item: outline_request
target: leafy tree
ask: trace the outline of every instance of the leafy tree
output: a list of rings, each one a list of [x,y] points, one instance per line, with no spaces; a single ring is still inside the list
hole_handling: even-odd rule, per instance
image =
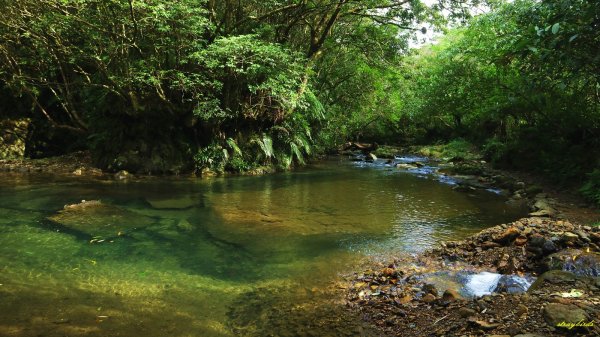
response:
[[[488,156],[498,164],[542,172],[560,181],[584,181],[588,172],[599,166],[600,113],[599,104],[598,51],[600,15],[598,7],[587,1],[559,0],[542,2],[523,0],[504,4],[489,13],[473,19],[467,27],[450,32],[439,45],[424,48],[405,61],[404,67],[410,74],[408,82],[410,90],[403,95],[405,106],[404,114],[410,118],[412,125],[421,125],[427,132],[421,134],[422,140],[448,139],[459,136],[466,137],[482,145]]]

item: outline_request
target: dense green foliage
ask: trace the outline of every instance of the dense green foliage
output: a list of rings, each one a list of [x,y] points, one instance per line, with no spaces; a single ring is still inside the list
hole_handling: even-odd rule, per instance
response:
[[[112,170],[125,169],[144,172],[175,172],[192,168],[239,171],[262,165],[275,165],[284,169],[303,162],[318,143],[329,147],[362,133],[362,129],[387,116],[388,111],[397,111],[399,94],[394,89],[396,72],[390,62],[397,59],[408,35],[399,36],[400,29],[417,29],[420,20],[441,20],[437,13],[442,7],[427,7],[419,1],[375,0],[360,2],[345,0],[280,1],[184,0],[164,2],[149,0],[1,0],[3,15],[0,21],[0,83],[3,87],[2,99],[16,103],[2,106],[20,106],[11,115],[32,117],[37,128],[29,145],[29,156],[45,155],[40,143],[60,144],[65,149],[90,148],[98,165]],[[456,2],[448,1],[447,9],[457,8]],[[381,50],[368,51],[376,44]]]
[[[451,31],[438,45],[423,48],[404,62],[408,90],[404,94],[405,114],[411,118],[404,133],[420,141],[445,140],[461,136],[480,145],[488,158],[496,164],[540,172],[560,182],[581,182],[587,178],[591,179],[582,190],[591,198],[598,200],[600,194],[598,174],[594,169],[600,167],[600,40],[600,7],[590,1],[572,0],[535,1],[523,0],[499,6],[490,13],[477,17],[467,27]]]
[[[32,118],[27,148],[29,157],[77,149],[90,149],[98,165],[111,170],[126,169],[141,172],[176,172],[188,170],[245,171],[264,166],[286,169],[305,162],[314,153],[335,149],[346,140],[375,141],[382,143],[428,143],[458,139],[455,155],[468,141],[481,147],[487,158],[497,164],[542,172],[560,181],[581,183],[583,193],[595,200],[600,199],[598,172],[600,161],[600,7],[593,2],[581,0],[550,0],[486,1],[488,12],[469,19],[469,6],[479,6],[479,1],[441,0],[430,6],[419,0],[267,0],[181,0],[166,2],[151,0],[0,0],[0,113],[11,118]],[[409,43],[421,26],[446,27],[450,22],[462,24],[446,31],[439,43],[410,52]]]

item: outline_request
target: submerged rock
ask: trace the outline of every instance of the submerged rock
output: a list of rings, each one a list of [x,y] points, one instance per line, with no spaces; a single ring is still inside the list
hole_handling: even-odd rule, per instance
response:
[[[146,200],[153,208],[158,209],[187,209],[199,205],[200,203],[198,200],[190,196],[181,196],[183,197],[165,198],[147,198]]]
[[[49,220],[70,229],[78,231],[92,236],[105,237],[117,236],[136,228],[144,227],[153,223],[155,219],[109,204],[105,204],[98,200],[87,201],[83,200],[81,203],[64,206],[64,209],[59,211],[54,215],[48,217]]]
[[[419,168],[415,165],[407,163],[398,163],[397,165],[396,163],[396,168],[401,169],[408,169],[406,170],[415,169]]]
[[[195,227],[186,219],[180,219],[177,224],[177,228],[181,230],[186,232],[190,232],[194,230]]]

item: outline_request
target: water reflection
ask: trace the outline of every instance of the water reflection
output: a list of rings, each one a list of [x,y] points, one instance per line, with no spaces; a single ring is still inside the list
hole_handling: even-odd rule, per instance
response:
[[[320,291],[341,271],[353,268],[357,261],[368,255],[383,255],[401,251],[418,251],[443,240],[460,238],[484,227],[515,219],[522,211],[507,206],[501,196],[484,191],[468,194],[458,192],[430,175],[403,171],[378,163],[360,167],[346,162],[321,162],[303,171],[260,177],[239,177],[198,180],[166,178],[127,182],[44,176],[0,175],[0,322],[0,336],[124,335],[171,336],[214,336],[278,334],[284,326],[306,327],[319,313],[324,324],[314,330],[303,328],[306,334],[354,335],[360,327],[334,317],[339,314]],[[77,203],[82,200],[100,200],[110,211],[83,212],[57,217],[64,205]],[[128,224],[117,231],[110,228],[117,222]]]

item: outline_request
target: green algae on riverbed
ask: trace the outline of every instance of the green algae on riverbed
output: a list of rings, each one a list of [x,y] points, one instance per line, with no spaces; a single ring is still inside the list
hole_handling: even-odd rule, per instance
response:
[[[8,336],[108,336],[179,336],[286,335],[355,335],[363,328],[360,320],[341,311],[332,282],[336,281],[338,273],[351,270],[359,261],[374,255],[423,249],[440,240],[463,237],[481,228],[517,217],[520,211],[505,205],[503,198],[490,193],[462,194],[436,181],[400,172],[371,168],[360,168],[338,163],[324,163],[305,171],[261,177],[239,177],[205,180],[152,179],[145,181],[118,182],[38,176],[0,176],[0,334]],[[98,217],[83,213],[80,219],[72,214],[62,223],[55,221],[64,212],[64,206],[75,204],[83,200],[99,200],[108,209],[117,210]],[[111,223],[113,214],[129,226],[119,236],[111,226],[101,242],[87,224],[101,227]],[[149,201],[166,201],[154,207]]]

